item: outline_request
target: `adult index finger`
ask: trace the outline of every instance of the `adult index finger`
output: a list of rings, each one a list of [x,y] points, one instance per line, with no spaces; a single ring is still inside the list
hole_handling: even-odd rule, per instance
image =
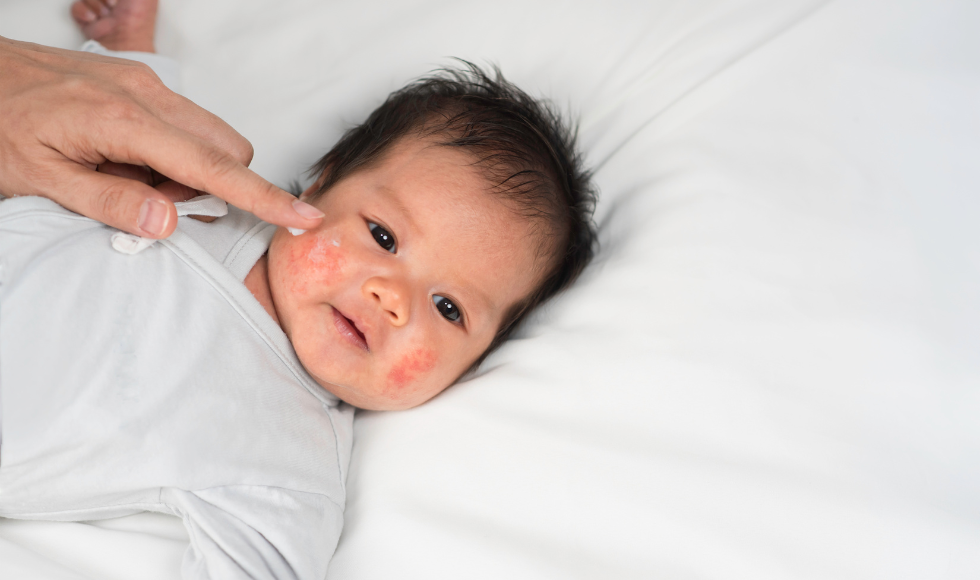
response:
[[[273,224],[302,229],[311,229],[318,225],[324,214],[315,208],[301,201],[257,175],[228,153],[208,141],[154,118],[142,117],[121,122],[135,123],[140,126],[117,132],[118,137],[100,148],[107,159],[118,162],[146,165],[189,187],[212,194]]]
[[[241,164],[247,167],[251,162],[254,151],[250,142],[229,125],[217,116],[202,108],[183,96],[162,87],[163,91],[154,91],[151,95],[140,96],[146,101],[145,106],[156,114],[163,122],[189,133],[228,153]]]
[[[71,55],[82,62],[75,62],[75,69],[88,71],[95,77],[108,78],[114,86],[121,89],[147,111],[164,122],[197,136],[230,154],[243,165],[248,166],[253,156],[253,149],[249,141],[218,117],[167,87],[150,67],[143,63],[105,55],[78,52]],[[38,45],[32,45],[36,58],[38,53],[51,53],[52,57],[59,57],[64,51]]]

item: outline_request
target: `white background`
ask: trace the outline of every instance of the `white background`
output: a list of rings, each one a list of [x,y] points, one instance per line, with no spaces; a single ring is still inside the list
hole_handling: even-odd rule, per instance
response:
[[[580,117],[582,145],[597,174],[602,250],[579,284],[543,310],[474,377],[415,411],[358,415],[345,530],[329,576],[333,580],[388,578],[980,578],[980,312],[980,113],[980,9],[970,1],[658,0],[592,3],[540,1],[464,2],[162,1],[157,49],[181,62],[186,95],[225,119],[255,144],[254,170],[280,185],[296,177],[392,90],[455,57],[500,64],[509,79]],[[171,522],[139,518],[105,526],[0,521],[0,571],[55,578],[72,568],[100,578],[174,576],[183,546]],[[66,47],[81,42],[67,15],[67,1],[2,0],[0,35]]]

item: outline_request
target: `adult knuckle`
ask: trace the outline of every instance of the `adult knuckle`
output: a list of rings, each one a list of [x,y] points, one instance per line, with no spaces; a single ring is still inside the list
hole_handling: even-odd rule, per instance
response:
[[[267,211],[271,212],[276,206],[278,201],[277,190],[272,184],[266,183],[262,183],[256,190],[256,195],[253,196],[252,204],[254,209],[261,211]]]
[[[251,143],[243,138],[238,142],[237,142],[232,153],[236,158],[240,160],[243,165],[249,165],[254,155],[254,149]]]
[[[108,100],[101,109],[101,113],[105,120],[112,122],[130,122],[138,120],[141,116],[143,110],[131,100],[123,97],[116,97]]]
[[[126,189],[122,183],[113,183],[104,188],[99,197],[97,208],[100,213],[96,218],[100,217],[108,221],[121,222],[125,210],[124,201],[127,193]]]
[[[63,94],[69,94],[77,98],[88,99],[102,95],[105,91],[105,89],[99,80],[85,75],[71,75],[58,80],[59,86],[59,91]]]
[[[67,77],[62,80],[57,93],[63,95],[70,95],[71,100],[84,108],[92,110],[98,109],[102,110],[109,109],[121,103],[131,102],[130,98],[116,86],[107,83],[102,79],[81,75]]]
[[[201,173],[204,178],[204,190],[211,191],[218,185],[225,182],[236,168],[237,164],[229,155],[213,147],[203,147],[198,157],[200,161],[202,169]]]
[[[250,142],[218,118],[214,117],[203,123],[204,133],[203,138],[222,149],[241,164],[247,166],[253,158],[254,150]]]
[[[125,86],[131,91],[137,94],[142,95],[156,92],[165,86],[162,82],[149,66],[143,63],[132,62],[125,72],[124,79]]]

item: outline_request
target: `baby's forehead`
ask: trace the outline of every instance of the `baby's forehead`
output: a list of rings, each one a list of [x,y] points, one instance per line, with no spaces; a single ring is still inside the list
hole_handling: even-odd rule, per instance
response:
[[[461,169],[474,178],[467,183],[458,182],[458,187],[449,192],[463,200],[468,197],[492,199],[510,210],[511,215],[506,216],[508,221],[537,225],[535,230],[543,230],[547,219],[542,200],[534,200],[537,196],[528,191],[542,178],[537,173],[520,168],[503,156],[495,153],[489,153],[458,146],[447,138],[436,135],[409,135],[400,138],[379,161],[380,166],[397,170],[404,169],[404,165],[425,162],[425,168],[435,171],[457,171]]]

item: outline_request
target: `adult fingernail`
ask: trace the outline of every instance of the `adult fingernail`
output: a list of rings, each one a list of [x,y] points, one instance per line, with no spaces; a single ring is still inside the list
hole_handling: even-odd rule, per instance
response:
[[[291,202],[295,212],[301,216],[308,219],[318,219],[324,217],[325,214],[313,206],[301,201],[297,199]]]
[[[82,15],[82,19],[86,22],[92,22],[97,19],[97,15],[92,11],[90,9],[86,8]]]
[[[166,204],[160,200],[152,199],[147,199],[141,206],[138,225],[144,232],[152,236],[162,236],[168,224],[170,213]]]

